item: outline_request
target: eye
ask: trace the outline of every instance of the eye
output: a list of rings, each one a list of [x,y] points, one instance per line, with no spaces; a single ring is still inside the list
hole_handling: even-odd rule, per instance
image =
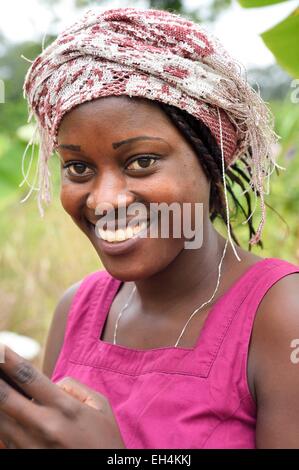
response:
[[[66,171],[68,176],[73,177],[85,177],[91,175],[94,171],[85,164],[86,163],[80,162],[68,162],[68,163],[63,166],[63,167]]]
[[[135,171],[138,170],[144,170],[149,168],[153,166],[157,159],[158,158],[156,158],[152,156],[141,156],[143,157],[139,157],[132,161],[128,164],[127,169]]]

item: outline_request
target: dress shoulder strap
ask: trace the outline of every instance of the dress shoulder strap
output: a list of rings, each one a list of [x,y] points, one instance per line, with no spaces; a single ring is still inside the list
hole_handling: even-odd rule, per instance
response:
[[[248,272],[233,286],[220,302],[214,314],[213,322],[218,328],[218,332],[213,328],[208,328],[208,345],[213,345],[213,349],[207,349],[207,374],[209,370],[212,376],[220,374],[222,378],[223,391],[226,396],[236,393],[237,403],[244,397],[250,396],[247,379],[247,366],[250,343],[255,318],[259,307],[263,299],[271,287],[285,276],[299,272],[299,266],[277,258],[266,258],[252,266]],[[226,383],[228,389],[224,391]]]
[[[94,272],[86,276],[81,283],[73,298],[68,314],[63,344],[52,376],[52,380],[57,377],[57,374],[63,371],[73,350],[73,346],[79,342],[83,341],[85,342],[89,340],[90,332],[90,326],[94,320],[95,315],[99,316],[105,308],[105,292],[109,290],[109,286],[115,282],[120,282],[110,276],[108,272],[103,270]],[[103,297],[103,302],[99,302],[99,297]]]

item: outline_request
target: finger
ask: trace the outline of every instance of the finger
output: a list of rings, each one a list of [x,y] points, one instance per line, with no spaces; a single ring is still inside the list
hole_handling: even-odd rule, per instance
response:
[[[20,448],[28,448],[29,442],[28,436],[17,422],[5,414],[0,411],[0,449],[3,448],[11,449]],[[1,447],[1,439],[3,443],[3,447]]]
[[[15,382],[24,390],[26,394],[42,404],[55,406],[54,405],[59,402],[61,395],[59,388],[48,379],[45,375],[40,372],[29,362],[6,346],[0,344],[4,350],[4,362],[0,364],[0,368]]]
[[[0,411],[2,417],[10,418],[14,419],[17,423],[27,427],[30,427],[34,425],[34,423],[39,423],[41,418],[41,407],[29,400],[9,386],[7,383],[0,379]]]
[[[78,400],[82,403],[94,408],[98,410],[102,410],[106,409],[107,405],[107,400],[105,396],[99,393],[94,391],[75,379],[71,377],[65,377],[60,381],[56,383],[60,388]]]

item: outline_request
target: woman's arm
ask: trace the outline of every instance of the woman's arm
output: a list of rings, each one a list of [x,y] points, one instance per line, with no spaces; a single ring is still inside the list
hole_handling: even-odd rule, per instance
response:
[[[257,448],[299,448],[299,364],[294,363],[294,353],[292,357],[294,348],[290,346],[293,340],[299,338],[299,274],[291,274],[279,281],[272,287],[264,298],[259,308],[255,322],[252,337],[252,345],[249,357],[253,371],[254,383],[257,400],[257,421],[256,442]]]
[[[43,362],[43,373],[50,378],[54,369],[57,360],[63,343],[68,314],[73,298],[79,287],[81,283],[81,280],[66,290],[59,302],[55,310],[53,318],[47,339],[46,344]]]

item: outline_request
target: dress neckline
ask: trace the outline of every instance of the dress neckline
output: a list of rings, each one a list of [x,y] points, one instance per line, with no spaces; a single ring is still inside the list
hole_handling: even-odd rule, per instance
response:
[[[110,278],[112,282],[106,300],[105,304],[102,308],[102,313],[98,318],[93,330],[97,332],[97,341],[101,348],[109,348],[110,352],[113,348],[116,351],[126,351],[142,355],[153,354],[165,351],[175,351],[190,352],[194,351],[198,348],[203,336],[204,336],[209,328],[210,324],[214,322],[214,318],[221,309],[221,304],[239,288],[255,270],[260,268],[260,266],[268,262],[272,258],[263,258],[250,266],[219,298],[211,307],[193,347],[168,346],[153,348],[140,349],[112,343],[101,339],[106,321],[107,321],[111,305],[118,291],[124,283],[121,281],[111,277]]]
[[[184,348],[171,346],[155,348],[142,349],[132,348],[101,340],[102,331],[110,309],[111,304],[122,282],[114,278],[106,271],[97,271],[94,275],[94,282],[90,282],[90,301],[80,306],[80,317],[82,322],[76,343],[73,347],[69,359],[71,363],[92,368],[96,371],[106,370],[131,377],[131,381],[148,373],[173,374],[181,374],[204,379],[208,378],[213,365],[230,330],[239,314],[244,315],[243,304],[248,315],[256,314],[245,304],[248,296],[254,304],[254,292],[264,291],[264,283],[270,282],[275,273],[285,262],[276,258],[264,258],[251,265],[222,295],[211,308],[193,348]]]

